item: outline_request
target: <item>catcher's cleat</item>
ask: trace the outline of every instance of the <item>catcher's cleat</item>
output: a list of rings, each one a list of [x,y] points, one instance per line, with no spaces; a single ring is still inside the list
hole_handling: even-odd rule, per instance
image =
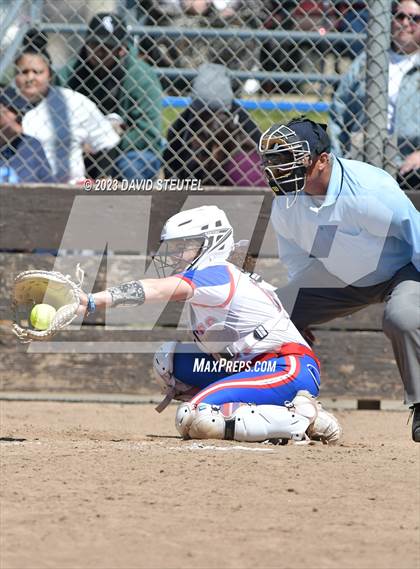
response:
[[[291,403],[297,412],[308,418],[311,422],[306,432],[307,436],[312,440],[317,440],[321,441],[325,444],[329,444],[336,443],[342,435],[342,429],[338,421],[334,415],[324,410],[320,402],[307,391],[301,389]]]
[[[420,442],[420,403],[416,403],[418,404],[415,404],[410,408],[413,416],[412,427],[412,438],[414,442]]]
[[[326,444],[332,444],[338,442],[342,435],[342,429],[338,421],[334,415],[322,409],[321,404],[317,403],[319,407],[318,411],[318,415],[314,422],[308,429],[307,434],[311,440],[319,440]]]

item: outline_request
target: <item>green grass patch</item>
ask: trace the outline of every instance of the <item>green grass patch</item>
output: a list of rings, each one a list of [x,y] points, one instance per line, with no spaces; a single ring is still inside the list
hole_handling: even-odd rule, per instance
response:
[[[265,130],[275,123],[287,123],[293,118],[300,115],[297,111],[283,112],[278,110],[270,111],[256,110],[254,111],[250,111],[250,115],[261,131]],[[162,130],[163,136],[166,136],[169,127],[181,113],[183,109],[169,107],[163,108],[163,117]],[[309,112],[305,115],[312,120],[319,122],[327,122],[328,114],[326,113]]]

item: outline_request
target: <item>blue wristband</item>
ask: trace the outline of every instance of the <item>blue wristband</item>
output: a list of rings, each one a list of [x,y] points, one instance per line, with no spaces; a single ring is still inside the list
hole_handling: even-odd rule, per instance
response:
[[[87,315],[89,315],[95,312],[96,310],[96,304],[94,299],[93,294],[88,294],[87,309]]]

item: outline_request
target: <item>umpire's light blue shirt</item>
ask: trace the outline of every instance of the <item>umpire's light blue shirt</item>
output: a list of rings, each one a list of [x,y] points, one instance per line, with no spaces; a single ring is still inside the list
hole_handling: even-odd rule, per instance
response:
[[[368,286],[387,281],[402,267],[411,262],[420,271],[420,214],[392,177],[384,171],[363,162],[338,158],[332,155],[332,172],[326,195],[321,197],[310,196],[302,192],[291,207],[286,207],[293,199],[278,196],[273,203],[271,221],[277,236],[280,259],[286,264],[290,281],[318,258],[329,272],[348,284],[359,286]]]

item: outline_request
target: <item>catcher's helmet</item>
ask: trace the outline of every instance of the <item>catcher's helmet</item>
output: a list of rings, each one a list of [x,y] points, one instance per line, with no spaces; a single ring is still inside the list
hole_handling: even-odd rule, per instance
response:
[[[275,124],[262,134],[259,144],[259,150],[263,163],[265,174],[271,187],[276,194],[286,194],[293,193],[296,195],[305,188],[307,169],[311,162],[311,159],[319,155],[323,152],[330,152],[331,146],[330,140],[326,132],[326,125],[316,123],[304,117],[300,117],[291,121],[287,125]]]
[[[168,272],[172,274],[194,267],[203,266],[214,260],[226,260],[234,247],[233,230],[224,211],[215,206],[204,206],[178,213],[167,220],[161,234],[161,244],[160,251],[153,258],[159,276],[169,276]],[[184,253],[194,249],[198,252],[194,257],[186,262]]]

